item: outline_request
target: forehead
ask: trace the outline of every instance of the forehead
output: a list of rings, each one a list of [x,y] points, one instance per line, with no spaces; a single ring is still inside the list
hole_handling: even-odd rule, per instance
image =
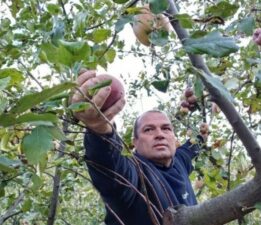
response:
[[[170,119],[164,113],[158,112],[147,112],[140,117],[139,122],[139,127],[143,127],[149,125],[156,125],[154,126],[163,125],[167,125],[167,124],[171,125]]]

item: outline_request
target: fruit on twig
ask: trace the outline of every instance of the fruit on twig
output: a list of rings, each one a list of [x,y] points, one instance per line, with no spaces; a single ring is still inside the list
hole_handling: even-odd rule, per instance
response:
[[[261,28],[258,28],[258,30],[257,28],[253,34],[253,38],[252,36],[254,42],[258,45],[261,46]]]
[[[111,107],[114,104],[124,95],[124,89],[123,85],[118,79],[111,75],[105,74],[101,74],[97,76],[104,78],[103,79],[104,81],[107,80],[111,80],[111,84],[110,85],[111,90],[110,94],[106,100],[101,108],[101,111],[104,111]]]
[[[190,87],[188,87],[184,92],[185,101],[184,99],[180,104],[181,108],[180,109],[181,112],[195,111],[195,110],[197,107],[197,98],[194,93],[193,89]]]
[[[182,105],[180,108],[180,112],[183,114],[187,114],[189,112],[189,108],[187,107],[182,107]]]
[[[184,94],[186,98],[190,97],[190,96],[194,95],[194,92],[192,88],[188,87],[188,89],[187,87]]]
[[[190,106],[189,102],[184,100],[184,101],[181,102],[181,106],[185,108],[189,108],[189,104]]]
[[[197,101],[197,99],[195,95],[192,95],[188,97],[187,100],[189,104],[195,104]]]
[[[203,179],[197,179],[194,184],[196,190],[202,189],[204,185],[204,183]]]
[[[200,133],[201,135],[205,135],[209,133],[209,125],[206,123],[202,123],[200,126]]]
[[[220,113],[221,110],[220,109],[216,103],[212,102],[211,109],[211,110],[213,114],[217,114]]]
[[[149,36],[150,33],[155,30],[160,30],[162,29],[169,32],[173,29],[167,17],[161,14],[157,15],[153,14],[150,10],[149,5],[144,5],[141,9],[139,14],[138,14],[134,17],[135,21],[133,24],[133,30],[136,37],[143,45],[148,46],[150,45]]]

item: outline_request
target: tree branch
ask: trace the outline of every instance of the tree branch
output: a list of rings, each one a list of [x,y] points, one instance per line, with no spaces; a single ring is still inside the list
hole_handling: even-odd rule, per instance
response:
[[[222,225],[231,221],[237,218],[242,218],[245,214],[249,213],[254,210],[253,205],[257,202],[261,202],[261,179],[256,178],[238,187],[232,191],[228,192],[221,196],[206,201],[201,204],[189,207],[183,206],[177,210],[173,209],[168,209],[164,216],[163,225],[210,225]]]
[[[11,217],[20,213],[20,211],[17,212],[15,211],[17,207],[21,202],[24,198],[25,194],[25,192],[21,192],[18,197],[15,201],[8,209],[0,218],[0,224],[2,224],[8,219]]]
[[[55,219],[57,210],[58,201],[60,186],[61,174],[61,170],[60,166],[57,166],[55,170],[55,175],[53,179],[53,189],[51,198],[50,203],[48,216],[47,225],[52,225],[55,223]],[[64,154],[65,147],[66,143],[63,141],[61,141],[59,152],[58,154],[58,158],[61,158]],[[68,128],[68,124],[69,123],[65,122],[63,124],[63,130],[67,130]]]
[[[202,80],[212,97],[212,99],[220,108],[225,115],[231,125],[248,152],[251,158],[252,162],[256,169],[259,175],[261,172],[261,149],[257,141],[251,132],[246,125],[232,103],[227,99],[223,96],[217,88],[212,86],[207,80],[201,77]],[[183,43],[189,36],[186,30],[181,27],[178,20],[173,20],[172,17],[178,14],[178,11],[173,0],[169,0],[170,6],[167,12],[171,20],[171,23],[178,37],[181,41]],[[203,59],[200,55],[188,54],[189,57],[193,66],[201,70],[210,77],[213,77],[209,69]]]
[[[227,119],[242,142],[251,158],[253,164],[256,169],[257,173],[255,178],[247,183],[238,187],[232,191],[228,192],[223,195],[212,199],[195,206],[186,207],[182,207],[176,210],[172,208],[166,211],[163,217],[163,225],[210,225],[221,225],[236,219],[241,218],[246,214],[254,210],[254,206],[256,203],[261,201],[261,149],[256,139],[246,125],[234,106],[227,98],[222,95],[218,89],[208,82],[207,78],[213,76],[206,64],[201,56],[192,54],[188,54],[188,55],[193,66],[203,71],[208,76],[200,76],[205,86],[208,90],[213,100],[220,108],[225,115]],[[182,44],[189,36],[186,30],[181,27],[178,20],[172,18],[179,13],[173,0],[169,0],[169,7],[167,14],[176,33]]]

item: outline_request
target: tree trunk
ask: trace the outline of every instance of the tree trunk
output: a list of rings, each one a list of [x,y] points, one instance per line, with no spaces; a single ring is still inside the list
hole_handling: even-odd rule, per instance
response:
[[[170,208],[164,213],[163,225],[221,225],[236,219],[241,218],[246,214],[254,210],[254,206],[257,202],[261,202],[261,150],[259,144],[243,121],[243,120],[231,102],[215,87],[206,79],[213,76],[212,75],[202,57],[198,55],[189,54],[189,57],[194,67],[204,72],[207,78],[204,76],[201,77],[204,84],[211,95],[213,101],[217,103],[217,104],[225,115],[241,141],[246,148],[257,173],[255,178],[250,181],[223,195],[204,202],[198,205],[188,207],[184,206],[176,209]],[[182,28],[177,20],[172,18],[178,13],[177,8],[173,0],[169,0],[169,6],[168,13],[173,27],[178,37],[182,43],[188,38],[188,34],[185,29]]]

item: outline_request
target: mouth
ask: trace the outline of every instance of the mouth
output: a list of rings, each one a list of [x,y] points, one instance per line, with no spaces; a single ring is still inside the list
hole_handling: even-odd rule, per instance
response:
[[[153,146],[153,147],[158,148],[163,148],[164,146],[164,148],[168,146],[165,144],[156,144],[154,145]]]

